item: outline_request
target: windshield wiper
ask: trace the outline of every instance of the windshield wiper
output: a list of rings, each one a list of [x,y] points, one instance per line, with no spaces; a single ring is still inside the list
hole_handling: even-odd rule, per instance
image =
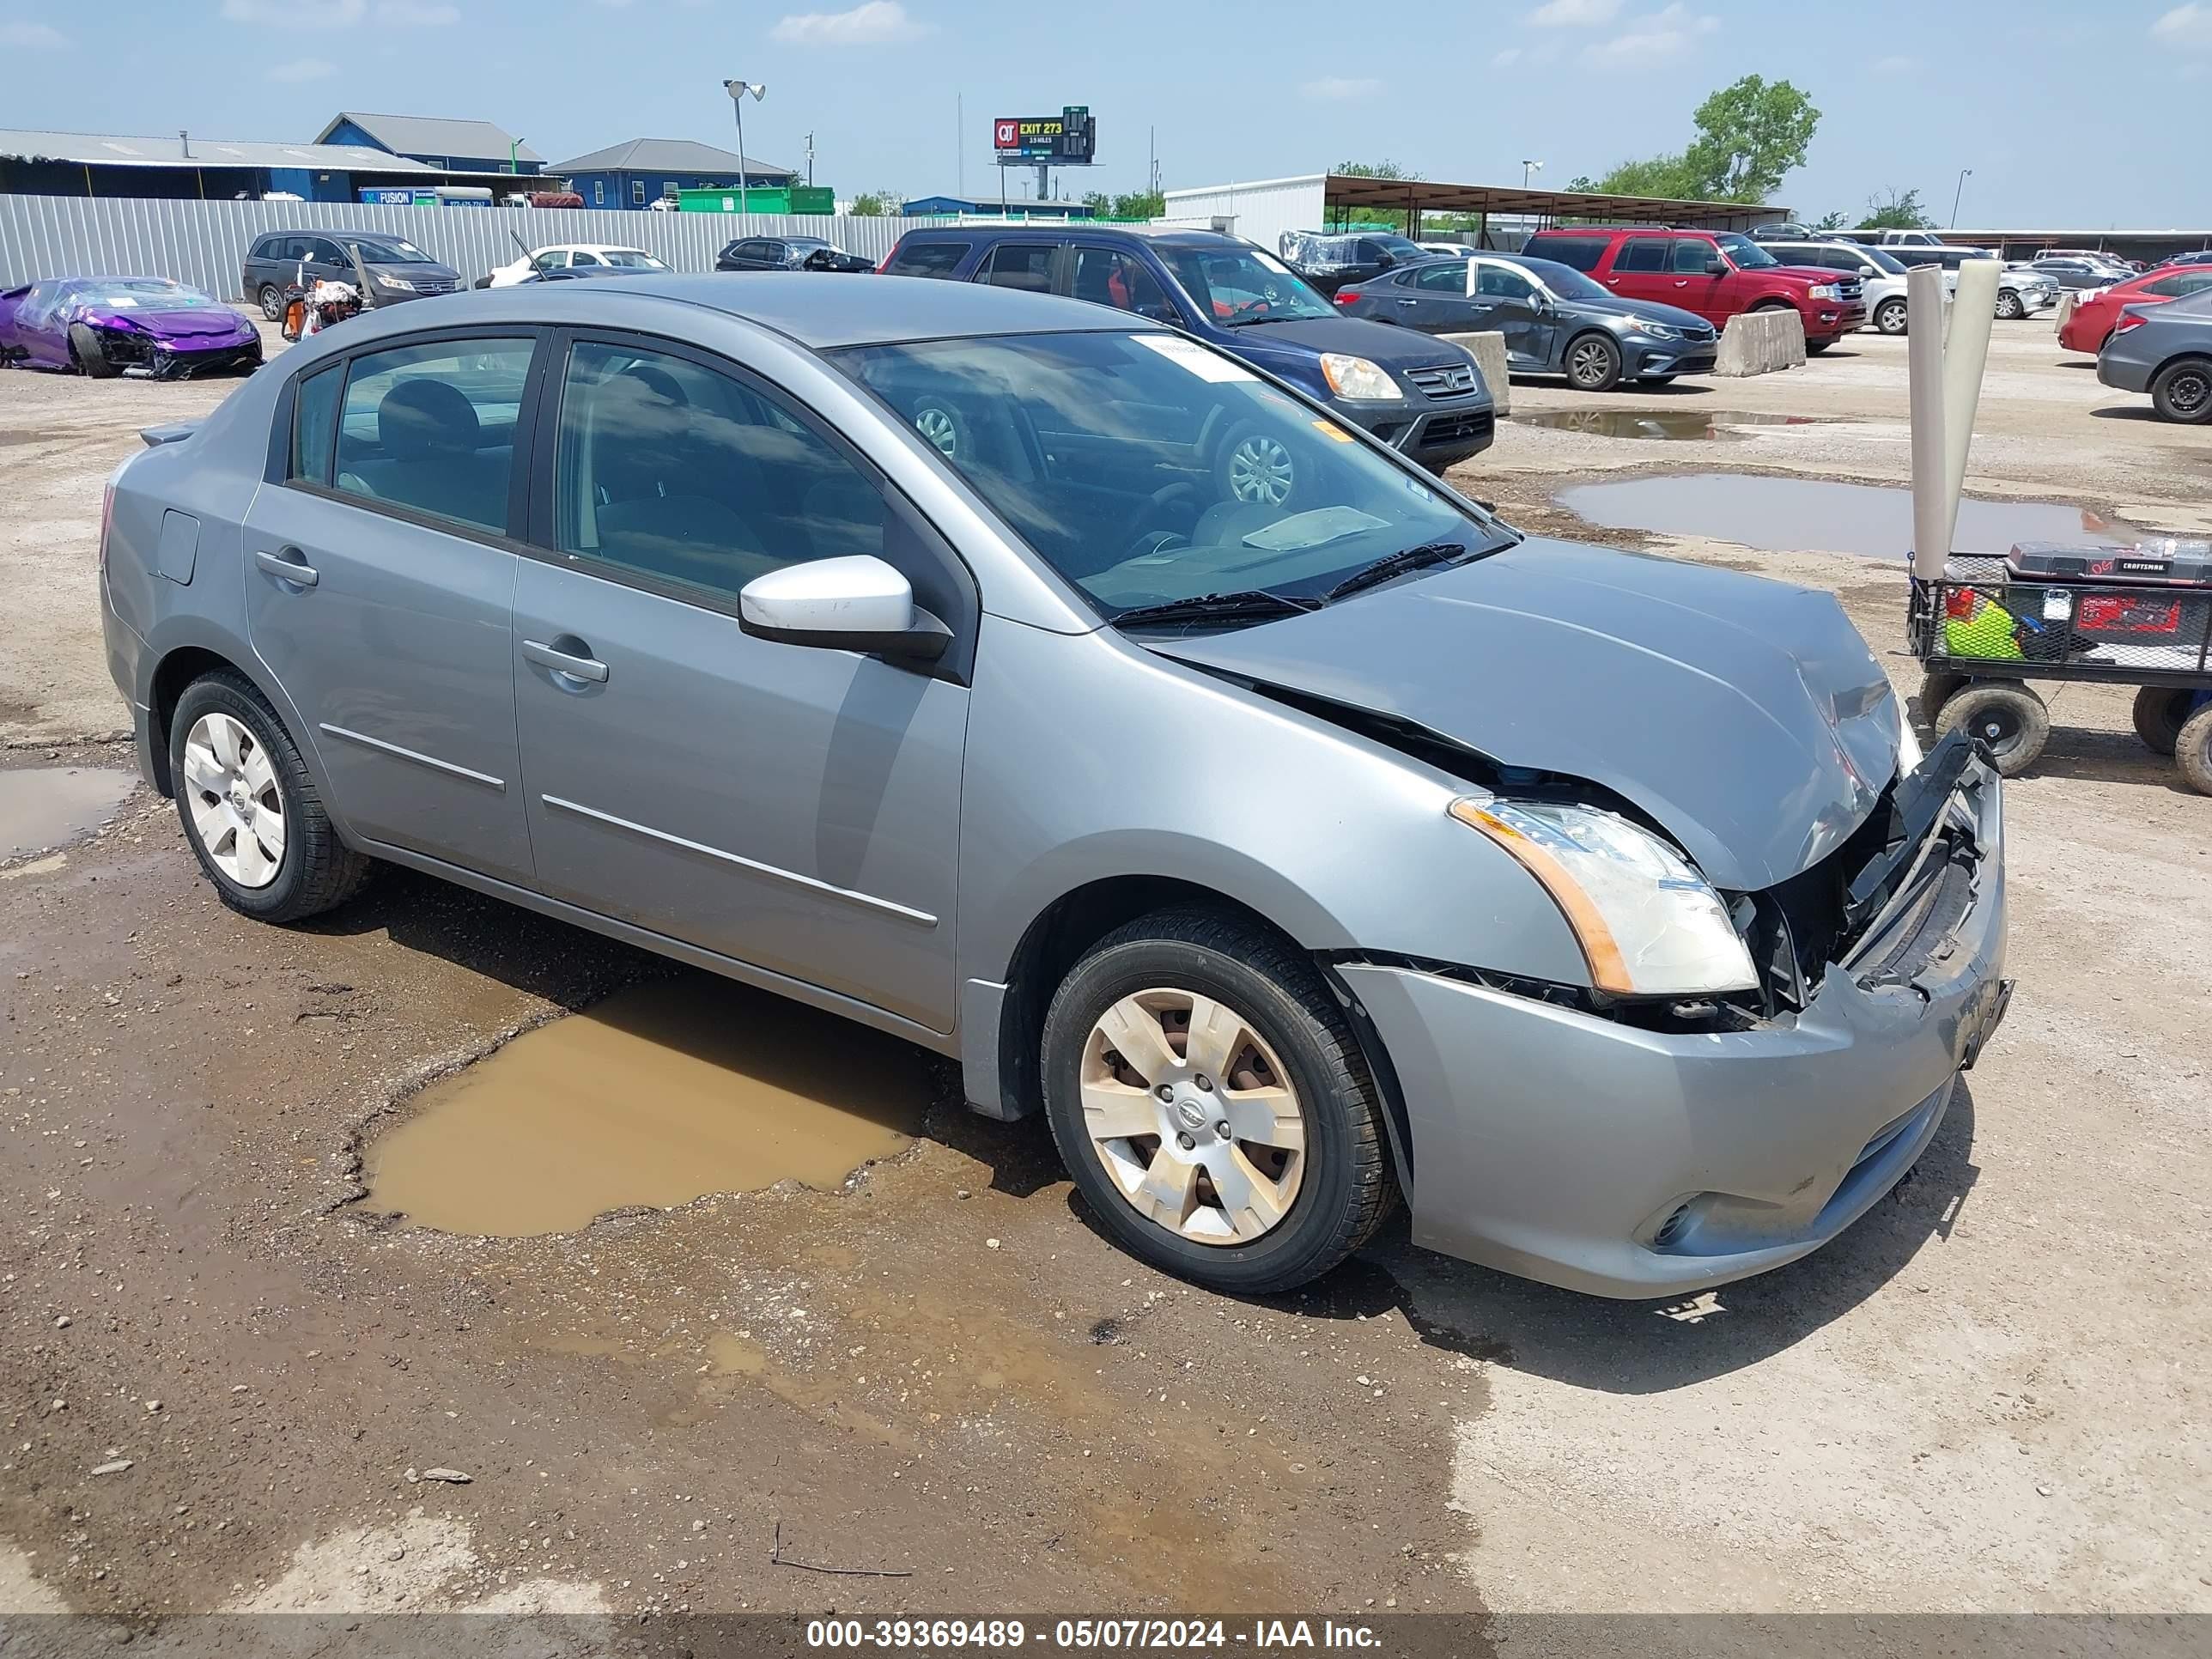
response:
[[[1275,323],[1296,320],[1311,320],[1331,314],[1328,313],[1295,313],[1284,312],[1255,316],[1224,319],[1224,326],[1233,328],[1259,324]]]
[[[1185,621],[1257,619],[1302,613],[1318,608],[1320,600],[1294,598],[1260,588],[1203,595],[1142,605],[1122,611],[1112,619],[1115,625]]]
[[[1444,562],[1466,556],[1468,549],[1465,544],[1457,542],[1437,542],[1421,544],[1388,556],[1346,576],[1322,596],[1326,600],[1334,600],[1385,581],[1414,569]]]

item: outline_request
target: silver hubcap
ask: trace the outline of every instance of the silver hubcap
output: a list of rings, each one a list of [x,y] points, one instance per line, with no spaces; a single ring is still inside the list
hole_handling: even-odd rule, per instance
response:
[[[952,415],[943,408],[924,408],[915,417],[915,427],[922,436],[948,459],[956,458],[958,441],[957,426]]]
[[[207,856],[227,878],[246,889],[260,889],[273,881],[283,862],[286,836],[283,802],[268,754],[249,729],[227,714],[211,711],[197,720],[187,736],[184,754],[185,784],[194,827]]]
[[[1594,384],[1604,379],[1608,368],[1609,358],[1606,349],[1594,342],[1587,342],[1575,349],[1571,361],[1571,368],[1575,379],[1583,383]]]
[[[1294,482],[1294,465],[1287,448],[1272,437],[1256,434],[1241,441],[1231,453],[1228,482],[1232,494],[1238,501],[1279,506],[1289,498]]]
[[[1296,1092],[1273,1051],[1242,1016],[1224,1004],[1191,992],[1156,988],[1120,1000],[1098,1019],[1085,1046],[1079,1081],[1085,1133],[1115,1188],[1138,1213],[1187,1240],[1220,1247],[1251,1243],[1273,1229],[1288,1212],[1303,1183],[1307,1125]]]

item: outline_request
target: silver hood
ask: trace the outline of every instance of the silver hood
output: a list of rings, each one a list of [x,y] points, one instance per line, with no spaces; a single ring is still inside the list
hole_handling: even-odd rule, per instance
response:
[[[1697,564],[1537,538],[1470,564],[1413,577],[1304,615],[1207,636],[1147,638],[1157,653],[1231,676],[1413,722],[1506,767],[1568,775],[1606,787],[1665,827],[1717,887],[1761,890],[1820,861],[1864,821],[1897,769],[1899,710],[1886,676],[1832,595]]]

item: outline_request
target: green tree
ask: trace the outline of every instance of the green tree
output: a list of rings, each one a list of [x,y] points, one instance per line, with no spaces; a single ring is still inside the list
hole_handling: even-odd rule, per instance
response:
[[[1111,217],[1126,220],[1148,220],[1162,216],[1165,214],[1164,193],[1151,191],[1119,193],[1110,199]],[[1105,200],[1102,194],[1098,199]]]
[[[1917,190],[1891,190],[1886,201],[1880,197],[1869,197],[1867,213],[1860,221],[1858,228],[1875,229],[1887,228],[1917,229],[1935,228],[1936,222],[1923,209]]]
[[[1607,194],[1686,199],[1705,199],[1682,154],[1679,153],[1620,163],[1595,181],[1583,176],[1570,182],[1569,190]]]
[[[850,212],[853,216],[894,216],[905,198],[901,192],[891,190],[879,190],[860,193],[851,199]]]
[[[1093,191],[1085,194],[1081,199],[1083,204],[1094,216],[1105,217],[1112,216],[1113,198],[1103,191]]]
[[[1332,170],[1339,175],[1395,180],[1418,181],[1424,176],[1419,171],[1404,167],[1388,158],[1375,162],[1342,161]]]
[[[1821,233],[1831,233],[1843,230],[1849,228],[1847,216],[1839,211],[1832,211],[1815,221],[1808,222],[1807,228],[1811,230]]]
[[[1774,193],[1787,173],[1802,164],[1821,114],[1804,93],[1784,79],[1770,83],[1753,74],[1712,94],[1692,114],[1698,134],[1684,155],[1688,172],[1707,198],[1756,203]]]

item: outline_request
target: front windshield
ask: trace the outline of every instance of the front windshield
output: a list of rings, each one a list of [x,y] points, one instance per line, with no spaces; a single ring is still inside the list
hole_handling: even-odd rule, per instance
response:
[[[1778,266],[1782,263],[1758,244],[1743,235],[1735,233],[1722,233],[1715,240],[1739,270],[1766,269]]]
[[[100,280],[82,284],[75,289],[76,297],[88,303],[120,309],[160,309],[164,311],[213,307],[220,302],[203,292],[163,279],[143,278]]]
[[[381,264],[399,264],[430,262],[428,257],[410,244],[402,241],[377,241],[362,240],[352,244],[358,247],[362,263]]]
[[[622,249],[607,249],[601,252],[601,258],[610,265],[630,269],[664,270],[668,268],[663,261],[650,254],[639,250]]]
[[[1257,248],[1233,245],[1226,247],[1159,247],[1158,252],[1196,306],[1216,321],[1231,325],[1267,320],[1334,316],[1333,308],[1279,260]]]
[[[1580,300],[1613,300],[1618,296],[1583,273],[1558,261],[1534,258],[1522,258],[1513,262],[1536,278],[1558,298]]]
[[[1267,593],[1298,600],[1317,598],[1353,572],[1411,549],[1456,544],[1470,555],[1510,542],[1512,532],[1464,507],[1373,452],[1328,415],[1273,388],[1237,362],[1182,336],[1162,332],[1091,332],[965,338],[853,348],[833,355],[842,368],[909,422],[1047,562],[1085,592],[1109,619],[1135,609],[1217,594]]]

